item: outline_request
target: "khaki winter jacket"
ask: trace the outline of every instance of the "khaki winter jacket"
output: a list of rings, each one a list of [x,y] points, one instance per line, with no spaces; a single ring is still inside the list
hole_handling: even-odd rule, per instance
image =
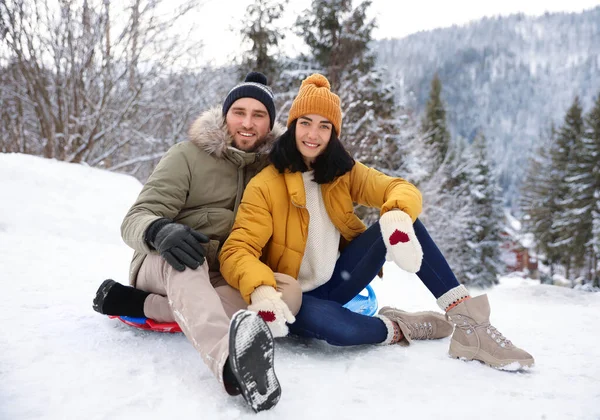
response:
[[[276,286],[274,272],[283,273],[297,279],[307,242],[309,217],[303,180],[300,172],[282,174],[271,164],[250,182],[245,192],[231,233],[220,253],[221,272],[226,281],[241,292],[244,299],[250,304],[250,294],[260,285]],[[415,186],[404,179],[391,177],[357,162],[351,171],[320,187],[328,215],[344,240],[349,242],[366,230],[365,224],[354,214],[354,203],[381,209],[381,215],[392,209],[403,209],[415,221],[422,209],[422,195]]]
[[[192,125],[188,133],[189,141],[180,142],[171,147],[162,158],[145,184],[136,201],[125,216],[121,228],[122,239],[135,250],[129,273],[130,284],[134,286],[140,268],[146,255],[156,253],[144,240],[144,233],[151,223],[160,218],[168,218],[192,228],[208,236],[211,240],[207,246],[207,261],[211,271],[219,271],[218,254],[221,246],[229,235],[245,187],[253,176],[266,166],[268,158],[267,153],[275,139],[285,131],[281,124],[275,123],[273,130],[269,133],[265,142],[256,153],[247,153],[231,147],[232,139],[227,131],[220,108],[213,108],[200,115]]]

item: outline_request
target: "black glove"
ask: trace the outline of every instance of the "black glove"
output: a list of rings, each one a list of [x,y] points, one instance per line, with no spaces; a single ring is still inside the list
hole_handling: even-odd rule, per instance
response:
[[[206,254],[205,250],[200,244],[209,242],[209,238],[205,235],[195,231],[188,226],[172,222],[164,223],[166,219],[160,219],[156,225],[152,224],[148,229],[150,234],[147,240],[172,267],[179,271],[184,271],[186,266],[192,269],[196,269],[204,263]]]

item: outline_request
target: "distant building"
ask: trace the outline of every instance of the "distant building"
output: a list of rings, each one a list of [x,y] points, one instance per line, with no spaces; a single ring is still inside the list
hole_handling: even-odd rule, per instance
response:
[[[503,240],[501,247],[503,251],[503,257],[509,272],[526,272],[528,277],[535,278],[539,277],[537,256],[533,249],[533,235],[526,233],[521,233],[521,223],[516,219],[507,211],[505,213],[506,220],[505,227],[501,233]]]

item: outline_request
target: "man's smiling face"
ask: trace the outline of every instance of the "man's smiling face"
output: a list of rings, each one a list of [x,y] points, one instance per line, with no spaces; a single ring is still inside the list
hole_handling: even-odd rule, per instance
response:
[[[270,132],[270,118],[267,109],[264,104],[257,100],[252,98],[241,98],[234,102],[227,112],[226,119],[226,124],[228,132],[233,138],[233,146],[243,151],[250,152],[254,151],[262,144],[265,137]]]

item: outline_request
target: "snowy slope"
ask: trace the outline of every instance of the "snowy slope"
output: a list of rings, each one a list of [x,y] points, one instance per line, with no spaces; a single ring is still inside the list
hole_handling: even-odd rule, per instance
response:
[[[277,342],[276,367],[283,390],[282,400],[273,410],[254,415],[239,397],[227,397],[184,336],[138,331],[92,312],[91,302],[98,284],[109,276],[125,283],[131,251],[120,241],[119,228],[123,216],[141,188],[139,182],[130,177],[29,156],[0,154],[0,283],[4,292],[0,308],[0,420],[46,419],[251,419],[348,419],[385,418],[436,419],[442,418],[491,419],[600,419],[600,295],[549,286],[541,286],[530,280],[506,279],[490,293],[494,324],[518,345],[522,345],[536,357],[537,367],[526,373],[510,373],[493,370],[475,362],[467,363],[446,357],[448,340],[418,342],[407,348],[370,346],[340,349],[319,342],[289,338]],[[374,281],[381,303],[408,309],[436,309],[434,300],[415,276],[403,274],[392,265],[387,265],[384,279]]]

